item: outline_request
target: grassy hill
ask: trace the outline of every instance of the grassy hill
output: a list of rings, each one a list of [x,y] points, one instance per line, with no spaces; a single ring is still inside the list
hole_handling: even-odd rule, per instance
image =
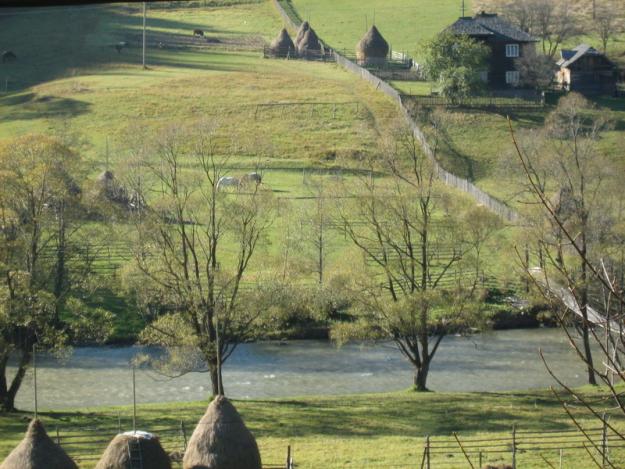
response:
[[[347,50],[349,54],[353,54],[356,44],[374,22],[395,51],[404,51],[414,57],[419,57],[420,43],[429,39],[461,16],[461,2],[454,0],[438,0],[434,2],[426,0],[396,0],[381,2],[373,0],[342,0],[338,2],[329,0],[292,0],[293,4],[303,19],[309,20],[319,35],[333,47]],[[470,11],[470,2],[466,1],[467,11]]]

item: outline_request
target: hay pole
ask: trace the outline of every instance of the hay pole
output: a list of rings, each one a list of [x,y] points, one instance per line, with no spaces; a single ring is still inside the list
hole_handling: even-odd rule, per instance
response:
[[[38,398],[37,375],[36,352],[36,344],[33,344],[32,348],[32,352],[33,358],[32,357],[33,365],[33,380],[34,402],[34,418],[37,419],[38,417]]]
[[[512,429],[512,467],[513,469],[517,469],[516,464],[516,428],[515,424],[513,424]]]
[[[136,433],[136,413],[137,415],[136,408],[136,369],[134,364],[133,363],[132,370],[132,384],[133,406],[133,433]]]

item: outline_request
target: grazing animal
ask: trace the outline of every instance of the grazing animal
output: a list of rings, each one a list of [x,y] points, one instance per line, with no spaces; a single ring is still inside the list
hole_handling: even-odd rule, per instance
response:
[[[204,31],[200,29],[194,29],[193,32],[193,36],[204,36]]]
[[[241,182],[244,183],[254,183],[258,185],[262,183],[262,177],[259,173],[254,172],[244,175]]]
[[[222,188],[233,187],[237,188],[240,186],[241,182],[238,178],[229,176],[223,176],[218,180],[217,187],[216,185],[217,190],[221,190]]]
[[[4,63],[13,62],[17,60],[17,57],[15,53],[11,51],[4,51],[2,54],[2,63]]]

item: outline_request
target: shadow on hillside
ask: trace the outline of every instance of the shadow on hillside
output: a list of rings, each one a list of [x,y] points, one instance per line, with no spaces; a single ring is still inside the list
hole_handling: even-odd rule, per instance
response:
[[[4,107],[8,111],[0,116],[0,122],[15,120],[23,120],[58,117],[66,118],[75,117],[89,111],[91,106],[89,103],[79,100],[48,95],[39,95],[35,93],[25,93],[17,95],[9,96],[0,99],[0,106]]]
[[[61,78],[79,75],[82,71],[112,65],[127,65],[141,67],[141,47],[135,40],[130,42],[129,47],[118,53],[114,46],[121,41],[128,41],[129,37],[141,37],[141,16],[136,14],[136,10],[118,6],[105,6],[44,8],[30,11],[7,9],[0,16],[0,40],[3,50],[11,50],[18,56],[14,63],[0,64],[0,82],[8,92],[13,93],[38,84]],[[199,60],[198,55],[188,55],[182,50],[170,50],[148,49],[148,64],[195,68],[230,70],[234,66],[232,61]],[[148,17],[148,36],[151,30],[159,30],[159,35],[183,36],[188,33],[190,37],[194,29],[202,29],[208,35],[224,37],[234,34],[230,31],[212,28],[207,25],[161,18]],[[201,51],[209,55],[213,51]]]

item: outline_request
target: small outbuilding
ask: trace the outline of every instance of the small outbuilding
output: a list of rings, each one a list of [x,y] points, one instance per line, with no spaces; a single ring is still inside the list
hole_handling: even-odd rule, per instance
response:
[[[117,435],[111,442],[102,456],[95,469],[125,469],[135,467],[140,467],[152,469],[171,469],[171,462],[169,456],[162,447],[159,440],[155,435],[146,432],[134,431]]]
[[[302,39],[298,45],[298,51],[299,55],[305,58],[310,58],[315,57],[320,55],[322,51],[322,47],[317,35],[313,28],[309,28],[305,33]]]
[[[8,456],[0,466],[0,469],[79,469],[74,461],[67,455],[65,451],[50,438],[40,420],[34,419],[30,423],[24,439],[20,443]]]
[[[270,50],[273,55],[277,57],[292,57],[296,55],[296,50],[295,45],[290,36],[285,28],[283,28],[277,37],[271,42],[270,46]]]
[[[557,84],[563,89],[589,95],[598,94],[606,94],[613,95],[617,92],[618,70],[617,65],[603,54],[587,44],[582,44],[570,50],[565,49],[561,50],[561,59],[557,62],[558,70],[556,76]]]
[[[308,21],[303,21],[305,22],[302,22],[297,32],[295,43],[296,48],[298,48],[300,43],[303,39],[306,32],[310,29],[310,25]]]
[[[247,428],[238,412],[229,400],[223,396],[217,396],[210,404],[205,414],[199,422],[190,439],[183,460],[183,469],[262,469],[260,453],[255,438]]]
[[[356,47],[356,58],[359,65],[384,65],[387,61],[387,57],[389,53],[389,45],[374,24],[365,35],[358,43]]]

